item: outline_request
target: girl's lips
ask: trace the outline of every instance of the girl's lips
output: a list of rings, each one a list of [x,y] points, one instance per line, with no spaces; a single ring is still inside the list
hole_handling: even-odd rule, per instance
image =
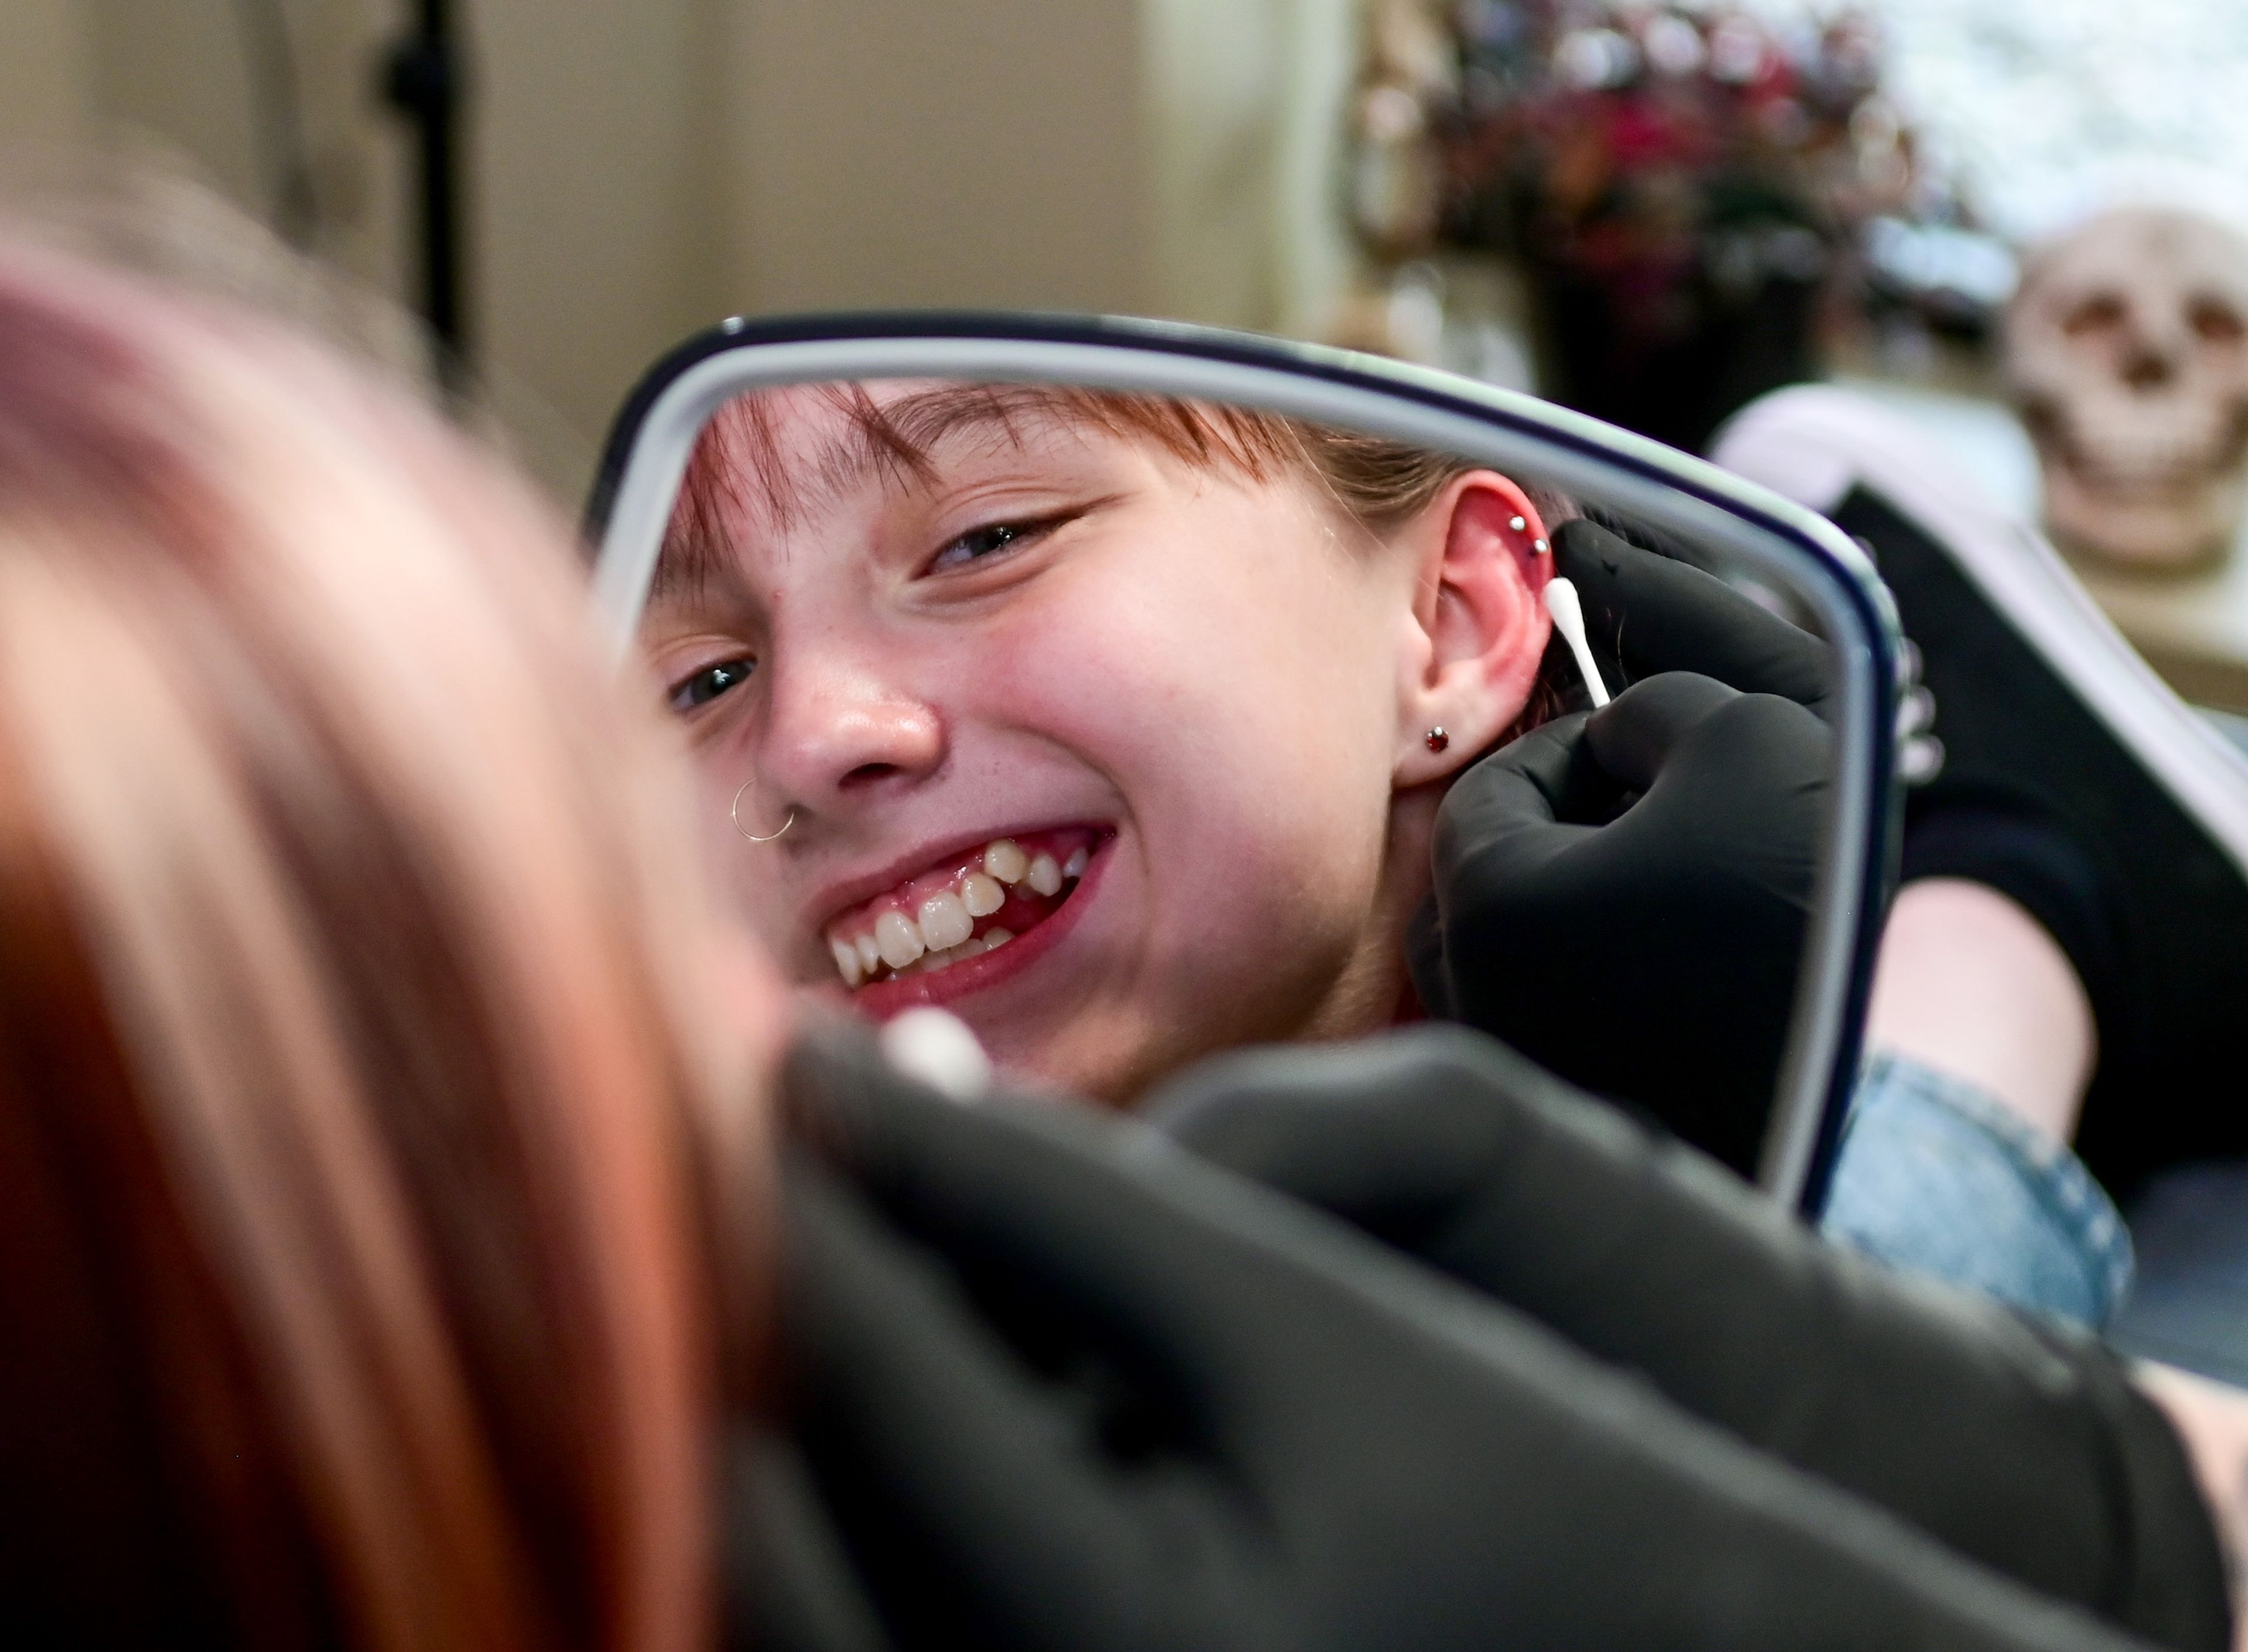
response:
[[[1052,914],[998,948],[952,964],[940,971],[915,973],[844,991],[843,1000],[853,1011],[883,1020],[910,1008],[924,1005],[946,1005],[976,992],[987,991],[1023,973],[1054,949],[1073,932],[1097,891],[1108,862],[1108,851],[1115,840],[1114,833],[1103,833],[1091,845],[1087,865],[1071,891]]]

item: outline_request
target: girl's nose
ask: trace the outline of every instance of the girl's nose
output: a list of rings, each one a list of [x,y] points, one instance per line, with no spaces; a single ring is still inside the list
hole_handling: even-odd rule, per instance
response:
[[[850,812],[916,784],[936,771],[946,754],[943,725],[936,708],[867,664],[829,655],[822,659],[776,660],[768,687],[767,720],[757,761],[759,783],[769,804],[785,801],[817,817]]]

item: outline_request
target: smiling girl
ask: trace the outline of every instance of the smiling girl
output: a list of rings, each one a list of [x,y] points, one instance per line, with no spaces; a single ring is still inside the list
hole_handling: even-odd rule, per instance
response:
[[[716,848],[744,905],[796,981],[878,1016],[933,1002],[964,1018],[1003,1065],[1119,1104],[1199,1054],[1245,1043],[1354,1036],[1410,1012],[1404,929],[1428,888],[1429,838],[1445,782],[1494,742],[1542,714],[1546,518],[1529,492],[1503,476],[1392,443],[1166,399],[1038,387],[894,382],[745,396],[713,420],[693,459],[641,634],[674,708],[691,730]]]

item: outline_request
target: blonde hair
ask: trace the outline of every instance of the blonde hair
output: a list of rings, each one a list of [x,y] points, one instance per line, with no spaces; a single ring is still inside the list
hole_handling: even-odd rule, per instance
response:
[[[737,1107],[732,1189],[701,1181],[720,1100],[754,1090],[753,1052],[707,998],[718,939],[690,865],[685,783],[657,725],[618,695],[584,627],[567,535],[539,504],[402,397],[262,321],[55,253],[0,241],[0,1439],[14,1507],[39,1512],[3,1546],[7,1596],[74,1636],[381,1648],[685,1648],[709,1631],[705,1518],[716,1379],[711,1296],[759,1195],[760,1120]]]

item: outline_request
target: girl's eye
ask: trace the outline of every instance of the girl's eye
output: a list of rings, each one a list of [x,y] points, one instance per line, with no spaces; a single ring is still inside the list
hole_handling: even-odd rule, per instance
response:
[[[704,666],[675,685],[669,694],[670,709],[682,715],[700,708],[737,687],[750,677],[755,668],[755,659],[745,657],[714,662]]]
[[[964,566],[1038,538],[1057,524],[1050,521],[1035,523],[996,523],[968,530],[940,550],[930,564],[930,571],[937,572]]]

